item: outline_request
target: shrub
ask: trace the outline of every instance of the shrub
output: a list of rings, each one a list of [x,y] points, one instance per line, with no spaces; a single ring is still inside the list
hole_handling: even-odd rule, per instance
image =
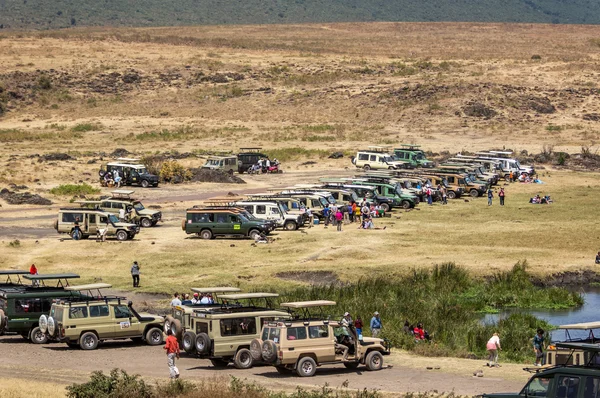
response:
[[[192,174],[190,170],[184,167],[175,161],[165,161],[162,165],[160,169],[160,177],[163,182],[179,183],[191,180]]]
[[[49,77],[45,75],[42,75],[38,80],[37,84],[38,88],[42,89],[43,90],[50,90],[52,87],[52,83]]]
[[[21,246],[21,244],[20,240],[16,239],[10,242],[9,241],[9,246],[13,248],[17,248]]]
[[[100,189],[93,187],[85,182],[81,184],[65,184],[55,187],[50,190],[50,193],[54,195],[68,196],[79,195],[87,195],[96,194],[100,193]]]
[[[102,124],[98,123],[93,124],[89,123],[85,123],[81,124],[78,124],[72,127],[70,131],[77,132],[83,132],[96,131],[102,129]]]

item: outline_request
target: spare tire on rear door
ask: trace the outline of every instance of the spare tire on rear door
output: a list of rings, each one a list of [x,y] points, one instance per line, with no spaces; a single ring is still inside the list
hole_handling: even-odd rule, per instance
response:
[[[264,362],[269,363],[274,363],[277,359],[277,348],[276,344],[272,341],[271,340],[267,340],[263,342],[261,355]]]
[[[0,333],[2,333],[6,325],[5,324],[5,318],[4,311],[0,309]]]
[[[262,348],[263,342],[262,340],[257,338],[258,339],[253,339],[250,344],[250,349],[251,355],[254,361],[258,361],[262,360]]]
[[[38,323],[40,329],[42,333],[46,333],[48,329],[48,319],[46,315],[41,315]],[[0,331],[2,328],[2,321],[1,317],[3,314],[1,310],[0,311]]]
[[[196,336],[195,345],[196,351],[200,354],[206,354],[210,352],[210,349],[211,341],[209,337],[206,333],[201,333]]]

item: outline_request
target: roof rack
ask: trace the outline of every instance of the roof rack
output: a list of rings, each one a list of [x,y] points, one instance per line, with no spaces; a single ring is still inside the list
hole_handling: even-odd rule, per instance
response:
[[[227,293],[231,292],[232,293],[241,291],[241,289],[233,287],[203,287],[199,288],[191,288],[191,291],[198,293]]]
[[[421,145],[409,144],[401,144],[399,145],[403,148],[401,149],[417,149],[421,148]]]
[[[263,149],[261,148],[263,147],[240,147],[241,152],[242,151],[253,152],[257,152]]]
[[[22,282],[20,276],[23,275],[29,275],[30,273],[29,271],[25,270],[0,270],[0,276],[6,276],[7,278],[5,283],[8,284],[22,284]],[[17,280],[16,282],[12,282],[11,276],[16,276]]]
[[[28,280],[41,282],[42,285],[45,286],[45,281],[52,280],[57,280],[57,287],[62,287],[69,286],[68,279],[73,279],[80,278],[79,274],[69,273],[65,273],[61,274],[48,274],[26,275],[22,276]],[[62,283],[64,279],[64,284]]]
[[[251,299],[270,298],[279,297],[279,294],[275,293],[266,293],[258,292],[256,293],[242,293],[234,294],[220,295],[219,298],[221,299],[234,300]]]
[[[111,288],[112,286],[111,284],[103,283],[95,283],[91,284],[79,285],[68,286],[64,288],[64,290],[71,291],[97,290],[107,288]]]
[[[141,160],[137,158],[126,158],[120,157],[116,159],[117,161],[126,162],[138,162]]]
[[[113,190],[115,191],[111,191],[112,198],[123,198],[130,199],[130,196],[133,195],[135,191],[133,190]]]
[[[334,306],[338,304],[334,301],[320,300],[313,301],[309,301],[291,302],[281,303],[280,306],[287,308],[306,308],[326,306]]]

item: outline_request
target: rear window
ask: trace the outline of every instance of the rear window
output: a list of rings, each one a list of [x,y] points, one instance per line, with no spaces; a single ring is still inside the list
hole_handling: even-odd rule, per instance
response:
[[[56,320],[62,321],[63,317],[63,309],[62,307],[52,306],[50,313],[51,318],[52,317]]]
[[[203,333],[204,333],[208,334],[209,328],[208,329],[208,324],[205,322],[196,322],[196,334]]]
[[[288,328],[287,329],[287,340],[297,340],[306,339],[307,337],[306,327],[290,327]]]
[[[363,161],[367,161],[369,156],[368,154],[359,154],[358,159]]]
[[[243,317],[245,318],[240,318],[224,319],[220,320],[221,336],[245,335],[250,334],[256,334],[256,321],[254,317]]]
[[[279,341],[280,333],[280,329],[276,327],[273,327],[269,328],[265,328],[263,331],[261,338],[263,341],[270,340],[276,343],[280,342]]]

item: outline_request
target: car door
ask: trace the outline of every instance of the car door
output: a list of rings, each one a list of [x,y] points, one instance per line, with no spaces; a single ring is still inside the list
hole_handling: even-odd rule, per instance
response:
[[[136,337],[141,334],[139,320],[132,314],[130,310],[126,305],[122,304],[116,304],[111,306],[114,316],[114,323],[115,327],[114,338],[119,338]]]
[[[98,334],[101,339],[114,337],[116,331],[118,327],[113,321],[114,319],[110,311],[110,306],[105,303],[100,303],[98,304],[91,304],[88,308],[88,320],[90,325],[93,324],[93,328]]]
[[[97,215],[95,214],[88,214],[86,215],[87,219],[86,226],[87,230],[86,233],[90,235],[94,235],[97,234],[98,229],[97,224]]]
[[[308,338],[309,336],[311,350],[316,354],[319,362],[327,362],[335,360],[335,342],[336,342],[332,327],[329,325],[312,325],[308,327]]]
[[[243,228],[242,227],[242,223],[240,219],[237,215],[229,215],[229,219],[228,222],[231,226],[233,233],[238,234],[245,234],[245,232]]]
[[[232,224],[228,219],[229,214],[224,212],[214,212],[213,235],[228,235],[233,234],[239,232],[235,232]],[[239,231],[239,227],[237,230]]]

